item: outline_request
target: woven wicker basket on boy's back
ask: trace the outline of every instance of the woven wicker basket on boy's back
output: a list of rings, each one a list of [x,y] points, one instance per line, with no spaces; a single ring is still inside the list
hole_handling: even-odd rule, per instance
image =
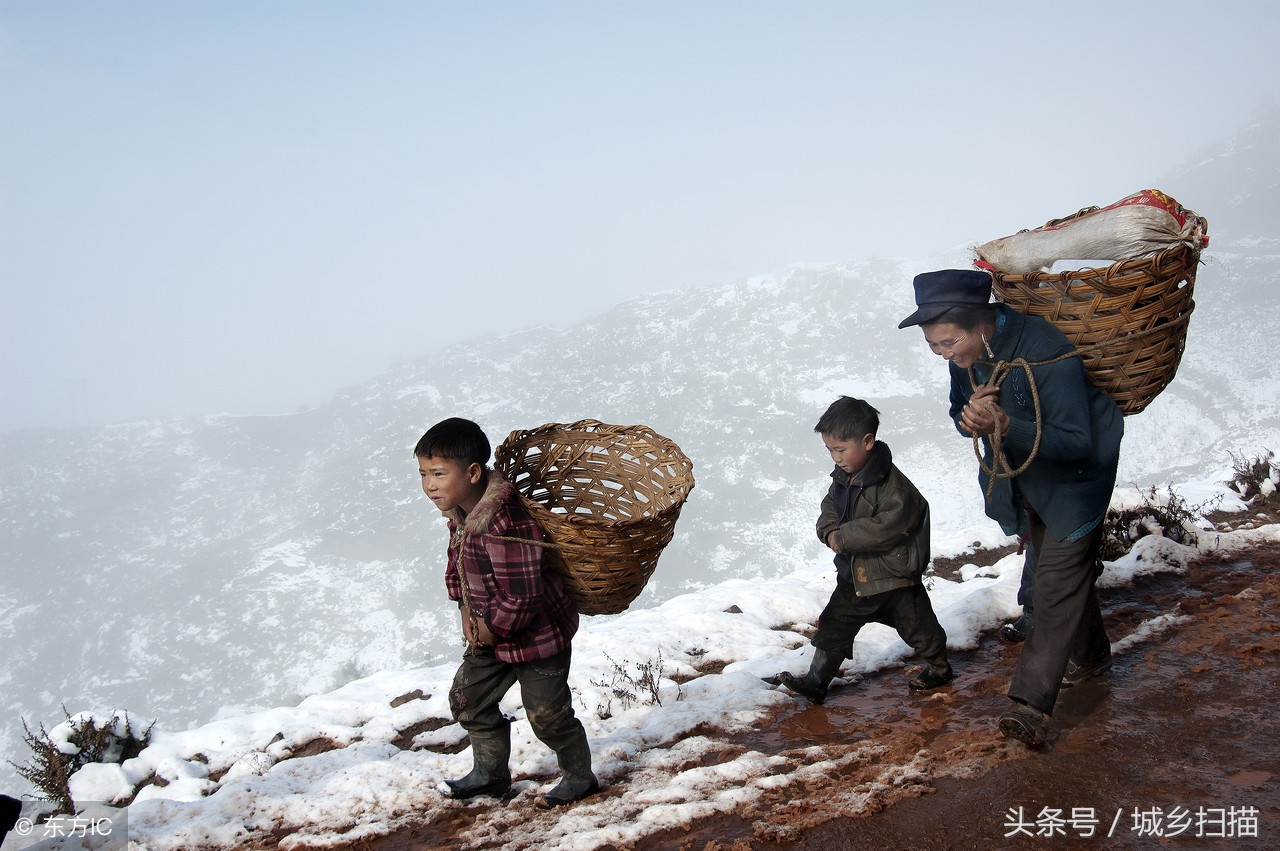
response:
[[[555,547],[544,550],[549,563],[561,574],[567,592],[582,615],[621,613],[640,594],[655,568],[661,551],[670,541],[683,503],[694,486],[692,464],[675,443],[644,426],[607,425],[592,419],[567,424],[550,423],[531,430],[513,431],[495,451],[495,468],[514,485],[525,505]]]
[[[1090,268],[1058,273],[1043,271],[1026,274],[1007,274],[993,268],[993,295],[1020,312],[1048,319],[1082,352],[1081,357],[1090,380],[1114,399],[1125,416],[1140,412],[1173,380],[1184,350],[1189,318],[1195,306],[1192,298],[1200,249],[1179,244],[1149,256],[1121,261],[1103,268]],[[1047,222],[1042,228],[1059,226],[1098,210],[1090,206],[1071,216]],[[1201,233],[1208,231],[1206,222],[1197,216]]]

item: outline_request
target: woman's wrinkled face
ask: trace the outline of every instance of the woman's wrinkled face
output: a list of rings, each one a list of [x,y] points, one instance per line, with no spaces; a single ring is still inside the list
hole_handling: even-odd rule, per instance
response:
[[[967,331],[952,323],[929,323],[921,326],[925,339],[933,353],[963,369],[967,369],[980,360],[985,353],[986,346],[981,330],[977,328]]]

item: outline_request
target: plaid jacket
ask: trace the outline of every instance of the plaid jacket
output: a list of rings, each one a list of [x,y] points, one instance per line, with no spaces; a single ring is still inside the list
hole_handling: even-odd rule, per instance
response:
[[[511,663],[529,662],[550,657],[568,648],[579,624],[577,610],[564,591],[560,577],[544,565],[542,548],[515,539],[542,541],[545,535],[521,504],[513,486],[498,473],[488,469],[486,491],[469,516],[455,508],[447,514],[450,539],[445,579],[449,597],[461,605],[465,590],[470,608],[499,639],[494,652],[499,660]]]

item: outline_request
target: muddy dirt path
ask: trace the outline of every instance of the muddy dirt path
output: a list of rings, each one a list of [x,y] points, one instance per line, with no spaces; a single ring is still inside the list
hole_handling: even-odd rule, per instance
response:
[[[996,719],[1010,705],[1005,694],[1020,649],[988,635],[976,650],[951,655],[958,675],[954,685],[925,696],[910,693],[905,683],[919,666],[880,672],[834,688],[823,708],[798,701],[749,733],[729,738],[730,748],[779,753],[810,763],[836,761],[840,768],[756,797],[732,815],[699,820],[682,830],[664,831],[625,847],[630,851],[770,851],[774,849],[1029,849],[1078,847],[1280,849],[1280,717],[1274,709],[1280,673],[1280,550],[1264,549],[1195,564],[1185,573],[1139,577],[1132,587],[1100,590],[1106,624],[1116,652],[1113,673],[1062,693],[1052,724],[1056,737],[1050,748],[1038,754],[997,734]],[[419,851],[458,847],[500,847],[459,843],[473,816],[463,809],[431,823],[349,845],[347,851]],[[1163,615],[1170,621],[1161,632],[1140,625]]]
[[[903,671],[886,671],[834,692],[824,707],[803,707],[779,716],[774,727],[738,739],[745,747],[786,750],[815,745],[829,751],[869,738],[883,744],[885,760],[915,757],[910,771],[866,807],[858,787],[874,783],[874,766],[853,766],[848,774],[774,800],[761,799],[734,816],[699,822],[688,832],[653,836],[635,849],[893,849],[1048,848],[1052,847],[1280,849],[1280,716],[1275,709],[1280,666],[1280,552],[1254,551],[1226,561],[1204,561],[1182,576],[1168,574],[1140,578],[1132,588],[1103,590],[1104,615],[1112,642],[1120,647],[1112,674],[1062,693],[1053,721],[1057,737],[1049,750],[1036,754],[995,734],[995,720],[1009,703],[1004,694],[1020,649],[989,636],[977,651],[952,656],[959,675],[954,687],[928,697],[908,696]],[[1129,638],[1141,622],[1164,613],[1180,619],[1159,635]]]

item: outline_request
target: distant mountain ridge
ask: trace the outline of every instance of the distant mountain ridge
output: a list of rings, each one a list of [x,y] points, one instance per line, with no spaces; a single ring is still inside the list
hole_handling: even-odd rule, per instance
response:
[[[935,549],[953,552],[1000,535],[981,515],[971,448],[946,421],[946,367],[923,346],[918,331],[895,328],[912,306],[910,277],[925,269],[967,265],[972,255],[961,247],[926,261],[876,260],[786,271],[733,284],[649,295],[570,328],[491,336],[401,365],[363,384],[344,389],[322,408],[284,417],[214,417],[125,424],[101,429],[24,430],[0,436],[0,641],[9,650],[1,674],[0,757],[23,760],[19,719],[48,724],[62,719],[58,709],[125,709],[173,728],[199,723],[217,712],[288,703],[369,673],[442,661],[456,653],[456,610],[443,598],[443,524],[418,491],[411,446],[430,423],[453,414],[478,420],[496,445],[513,429],[590,417],[618,423],[644,423],[676,441],[693,460],[697,484],[656,574],[635,608],[733,577],[776,576],[825,556],[811,528],[829,466],[811,427],[825,406],[841,392],[866,397],[883,412],[882,435],[934,505]],[[1277,184],[1256,181],[1260,165],[1280,163],[1274,134],[1257,134],[1158,186],[1209,219],[1212,242],[1199,278],[1187,352],[1176,381],[1145,413],[1128,419],[1120,484],[1156,484],[1229,466],[1231,451],[1280,450],[1280,374],[1270,348],[1280,334],[1280,248],[1280,218],[1244,212],[1275,210]],[[1216,242],[1215,219],[1231,225]]]
[[[1223,144],[1199,152],[1189,160],[1188,167],[1171,177],[1171,184],[1188,199],[1215,199],[1209,222],[1213,248],[1217,251],[1258,255],[1274,254],[1280,251],[1280,155],[1280,104],[1273,103],[1261,111],[1255,120],[1235,134]]]

